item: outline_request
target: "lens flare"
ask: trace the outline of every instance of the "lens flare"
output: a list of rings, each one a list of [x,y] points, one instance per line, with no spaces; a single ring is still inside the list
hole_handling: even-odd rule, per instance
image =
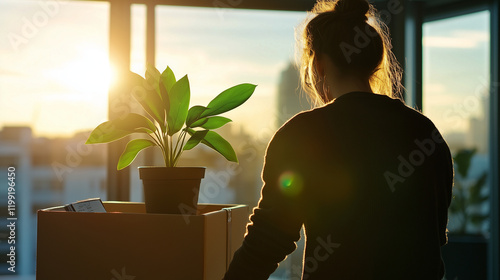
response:
[[[302,190],[303,186],[303,180],[301,175],[294,172],[289,171],[285,171],[287,172],[282,173],[279,178],[279,182],[280,190],[285,194],[291,196],[295,196],[300,194]]]

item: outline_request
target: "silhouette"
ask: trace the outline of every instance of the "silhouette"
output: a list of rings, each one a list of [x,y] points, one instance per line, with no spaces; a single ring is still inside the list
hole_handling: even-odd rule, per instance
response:
[[[401,88],[401,71],[390,49],[390,42],[385,25],[375,16],[376,10],[365,0],[339,0],[335,1],[319,1],[312,11],[315,15],[304,27],[301,73],[303,87],[317,104],[316,108],[296,115],[283,125],[274,136],[267,149],[262,176],[264,181],[258,206],[253,210],[242,247],[237,250],[224,279],[267,279],[285,257],[295,250],[301,227],[305,226],[306,242],[302,275],[304,279],[442,279],[444,271],[440,248],[447,243],[446,231],[453,177],[453,165],[449,148],[432,121],[417,111],[406,106],[400,98]]]

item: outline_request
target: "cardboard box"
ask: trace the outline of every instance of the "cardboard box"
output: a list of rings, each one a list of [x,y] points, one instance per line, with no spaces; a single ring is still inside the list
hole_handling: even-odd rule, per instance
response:
[[[76,279],[135,280],[147,279],[202,280],[222,279],[235,250],[239,248],[242,242],[248,217],[248,207],[244,205],[227,205],[199,204],[197,215],[146,214],[144,203],[104,202],[107,213],[62,212],[60,207],[38,210],[37,261],[36,275],[38,280]]]

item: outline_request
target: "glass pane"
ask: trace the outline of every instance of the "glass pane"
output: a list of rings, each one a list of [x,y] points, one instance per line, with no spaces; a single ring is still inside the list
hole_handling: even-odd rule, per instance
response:
[[[16,215],[18,224],[16,238],[16,273],[8,271],[7,254],[7,227],[0,229],[0,274],[15,275],[34,275],[36,246],[36,209],[56,206],[91,197],[105,198],[106,170],[105,145],[92,146],[84,144],[91,129],[107,119],[107,94],[110,75],[108,56],[108,46],[109,4],[101,2],[29,1],[4,0],[0,2],[0,84],[0,181],[7,182],[6,171],[10,165],[16,167]],[[7,217],[7,187],[0,190],[0,220],[4,223]]]
[[[146,67],[146,20],[147,14],[146,5],[142,4],[132,4],[131,7],[131,63],[130,70],[134,72],[139,74],[144,75]]]
[[[258,85],[254,94],[244,105],[224,115],[234,121],[218,130],[233,146],[239,158],[239,165],[229,163],[217,153],[201,145],[186,153],[182,165],[198,165],[207,166],[207,173],[200,189],[200,202],[221,203],[237,203],[250,205],[250,209],[256,206],[262,184],[260,176],[266,146],[277,127],[300,110],[308,108],[307,101],[299,99],[298,90],[299,84],[297,70],[292,66],[295,59],[295,29],[305,17],[307,13],[205,8],[188,8],[161,6],[156,8],[156,66],[162,70],[168,65],[172,68],[178,79],[187,74],[191,85],[191,105],[207,105],[210,100],[227,88],[240,83],[252,83]],[[290,257],[275,274],[285,279],[300,277],[302,251],[299,247],[294,256]]]
[[[423,107],[425,114],[431,118],[444,135],[454,155],[463,154],[465,150],[475,151],[470,160],[470,168],[466,168],[467,159],[462,165],[464,170],[456,170],[455,191],[455,204],[462,186],[469,207],[464,214],[465,209],[453,209],[449,225],[450,232],[457,231],[475,233],[488,233],[488,220],[478,221],[475,215],[488,215],[488,201],[475,201],[488,194],[488,188],[487,183],[481,184],[481,190],[477,193],[473,193],[478,197],[470,197],[465,193],[476,184],[483,174],[488,173],[489,105],[489,12],[485,11],[424,24],[424,82]],[[462,161],[460,156],[455,162],[458,167]]]
[[[490,46],[489,11],[484,11],[426,23],[423,27],[423,70],[424,77],[423,107],[424,113],[433,120],[450,146],[454,158],[455,176],[452,201],[449,210],[449,236],[448,244],[442,248],[443,257],[446,267],[446,279],[486,279],[487,243],[489,232],[489,186],[487,178],[491,172],[488,159],[489,147],[489,90]],[[456,265],[460,263],[468,265]]]

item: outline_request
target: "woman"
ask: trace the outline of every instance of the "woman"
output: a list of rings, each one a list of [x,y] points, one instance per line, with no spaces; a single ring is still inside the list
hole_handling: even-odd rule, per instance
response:
[[[335,1],[320,1],[313,10],[315,17],[307,23],[303,37],[302,79],[304,86],[322,106],[295,116],[277,132],[268,146],[263,173],[264,184],[261,198],[250,219],[243,245],[235,254],[224,279],[267,279],[283,259],[295,249],[301,227],[305,226],[306,240],[302,279],[443,279],[444,270],[440,249],[446,242],[447,210],[450,204],[453,175],[452,161],[449,148],[432,122],[420,113],[404,105],[400,98],[400,71],[393,56],[387,30],[375,14],[375,9],[364,0],[339,0]]]

